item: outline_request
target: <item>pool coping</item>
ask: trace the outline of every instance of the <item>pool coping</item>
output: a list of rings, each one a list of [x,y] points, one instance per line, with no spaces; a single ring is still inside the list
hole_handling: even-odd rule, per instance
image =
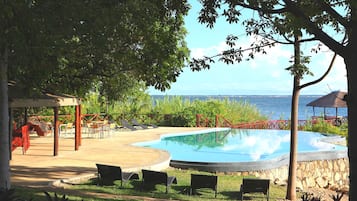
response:
[[[286,154],[279,157],[269,160],[249,162],[195,162],[175,160],[170,160],[170,166],[177,168],[188,169],[195,169],[200,171],[215,172],[237,172],[254,171],[267,170],[281,167],[289,164],[289,154]],[[321,160],[332,160],[344,158],[347,158],[347,150],[340,150],[336,151],[323,151],[316,153],[302,153],[298,154],[297,162]]]

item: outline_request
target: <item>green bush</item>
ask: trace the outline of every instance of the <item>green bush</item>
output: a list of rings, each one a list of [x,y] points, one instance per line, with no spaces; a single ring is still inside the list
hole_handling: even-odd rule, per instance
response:
[[[303,129],[303,130],[317,132],[327,134],[336,134],[342,136],[347,137],[347,123],[343,123],[343,124],[339,126],[335,126],[332,124],[328,122],[322,120],[318,120],[317,122],[312,123],[312,121],[309,121]]]
[[[175,126],[192,127],[196,125],[196,115],[198,114],[202,115],[203,121],[205,121],[207,126],[213,127],[215,124],[216,115],[223,117],[234,123],[248,122],[260,120],[266,120],[268,117],[263,116],[256,107],[252,105],[247,102],[239,101],[233,101],[226,99],[222,100],[218,99],[198,100],[190,101],[179,96],[175,96],[171,97],[167,96],[161,100],[155,100],[152,108],[152,112],[158,116],[162,116],[167,117],[162,119],[158,119],[159,125],[170,126]]]

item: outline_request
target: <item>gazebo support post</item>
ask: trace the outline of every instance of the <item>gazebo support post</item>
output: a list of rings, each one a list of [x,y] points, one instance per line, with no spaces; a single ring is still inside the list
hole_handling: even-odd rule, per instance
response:
[[[28,109],[26,106],[24,109],[24,117],[23,122],[24,120],[23,124],[27,124],[28,120]]]
[[[78,150],[80,145],[81,145],[81,118],[80,105],[76,105],[75,108],[75,151],[77,151]]]
[[[56,156],[58,155],[58,146],[59,142],[58,129],[59,124],[58,119],[58,107],[54,107],[53,110],[54,108],[54,150],[53,155]]]
[[[81,104],[78,105],[79,112],[78,116],[79,120],[79,146],[83,145],[82,144],[81,141],[82,143],[81,139],[82,141],[82,131],[81,133],[82,129],[81,127],[82,125],[82,117],[81,108]]]

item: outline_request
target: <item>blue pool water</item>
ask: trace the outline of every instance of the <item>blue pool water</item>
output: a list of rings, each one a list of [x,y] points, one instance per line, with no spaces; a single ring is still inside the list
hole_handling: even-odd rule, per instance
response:
[[[230,162],[249,162],[270,160],[289,154],[290,150],[290,131],[286,130],[270,130],[248,129],[212,129],[205,133],[200,132],[190,133],[186,133],[164,136],[161,140],[137,144],[137,145],[166,150],[171,154],[171,160],[194,162],[211,162],[215,163]],[[342,151],[347,150],[347,146],[338,145],[331,143],[331,141],[344,139],[337,136],[328,137],[319,133],[299,131],[298,136],[298,153],[320,152],[329,151]]]

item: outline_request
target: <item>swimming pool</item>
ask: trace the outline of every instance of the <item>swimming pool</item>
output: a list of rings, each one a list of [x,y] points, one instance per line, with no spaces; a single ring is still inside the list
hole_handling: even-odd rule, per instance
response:
[[[243,171],[254,169],[266,169],[288,164],[290,147],[290,130],[236,129],[218,128],[216,129],[209,129],[204,132],[184,133],[172,135],[165,135],[160,140],[137,144],[137,145],[166,150],[171,154],[171,165],[176,167],[202,169],[197,166],[210,166],[220,169],[239,169]],[[313,132],[299,131],[298,136],[298,160],[319,160],[346,157],[347,147],[341,145],[333,144],[332,141],[343,140],[343,138],[336,136],[327,136]]]

